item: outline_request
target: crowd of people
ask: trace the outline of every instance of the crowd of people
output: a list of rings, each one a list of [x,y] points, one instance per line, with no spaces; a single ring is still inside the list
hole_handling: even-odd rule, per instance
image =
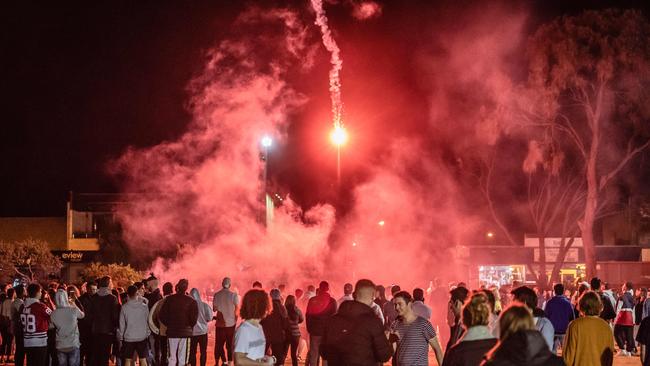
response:
[[[118,366],[163,366],[206,365],[209,324],[214,321],[215,333],[214,357],[217,365],[284,365],[287,360],[296,366],[306,350],[305,365],[380,365],[389,361],[396,366],[428,365],[430,349],[441,366],[560,365],[612,365],[614,356],[639,356],[643,366],[650,366],[645,347],[650,340],[650,306],[645,288],[635,288],[628,281],[617,294],[597,277],[588,282],[578,281],[573,290],[558,282],[551,292],[516,284],[505,293],[503,288],[481,286],[471,291],[463,282],[445,289],[445,299],[440,298],[440,287],[405,291],[397,285],[389,286],[390,298],[386,296],[386,288],[366,279],[344,285],[341,298],[334,299],[328,282],[287,293],[286,286],[280,285],[266,292],[257,280],[241,299],[230,278],[224,278],[210,305],[196,288],[190,289],[188,280],[182,279],[174,285],[167,281],[160,290],[158,279],[153,275],[124,289],[113,289],[111,277],[106,276],[79,286],[52,283],[44,288],[36,283],[3,288],[0,294],[0,363],[14,362],[18,366],[107,366],[111,361]],[[442,327],[446,341],[443,349],[440,323],[446,314],[446,327]]]

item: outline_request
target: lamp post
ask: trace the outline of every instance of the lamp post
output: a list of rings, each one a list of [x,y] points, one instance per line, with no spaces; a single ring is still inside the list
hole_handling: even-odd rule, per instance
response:
[[[271,217],[269,211],[269,200],[267,192],[267,183],[268,167],[269,149],[272,145],[273,141],[271,137],[266,135],[261,138],[261,144],[264,150],[263,158],[264,158],[263,184],[263,192],[264,214],[264,219],[265,227],[269,225]]]

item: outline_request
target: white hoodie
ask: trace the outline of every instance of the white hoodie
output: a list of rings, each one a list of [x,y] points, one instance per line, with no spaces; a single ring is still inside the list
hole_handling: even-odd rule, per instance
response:
[[[83,319],[85,315],[77,306],[69,304],[68,295],[64,290],[60,289],[55,293],[55,301],[57,308],[51,313],[51,320],[56,328],[56,350],[67,350],[80,347],[78,323],[78,319]]]
[[[122,307],[120,311],[118,334],[118,339],[128,342],[139,342],[147,339],[151,332],[149,327],[148,320],[149,312],[148,305],[136,298],[137,299],[129,299]]]
[[[197,303],[198,309],[198,314],[197,323],[194,325],[192,333],[193,336],[203,335],[208,333],[208,322],[211,321],[213,315],[212,308],[209,304],[202,301],[198,289],[193,288],[190,293]]]

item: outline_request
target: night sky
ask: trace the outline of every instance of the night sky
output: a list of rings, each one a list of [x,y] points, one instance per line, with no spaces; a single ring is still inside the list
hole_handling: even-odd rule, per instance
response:
[[[66,192],[117,192],[118,184],[105,171],[106,162],[117,157],[129,146],[145,147],[175,138],[184,131],[191,118],[185,107],[187,82],[203,67],[205,51],[219,41],[237,14],[253,2],[221,1],[47,2],[3,2],[0,9],[2,93],[2,130],[0,134],[0,216],[64,216]],[[364,60],[360,55],[365,46],[351,47],[352,41],[361,44],[381,33],[386,47],[406,54],[419,46],[418,28],[445,15],[444,9],[459,9],[472,2],[442,1],[429,5],[430,1],[391,1],[385,3],[383,16],[361,33],[340,40],[343,58],[352,69]],[[309,161],[274,161],[277,177],[304,203],[318,202],[321,187],[310,181]],[[394,81],[405,85],[412,103],[412,124],[406,123],[406,133],[417,133],[417,115],[426,110],[426,99],[420,95],[415,76],[394,57],[376,57],[362,67],[395,71]],[[539,1],[530,3],[533,24],[563,14],[575,14],[587,6],[601,8],[609,6],[643,8],[647,12],[647,2]],[[334,30],[344,32],[353,21],[345,4],[326,7]],[[319,93],[313,97],[328,103],[326,91],[327,56],[323,51],[318,58],[324,63],[309,74],[318,78]],[[343,98],[356,93],[360,83],[351,82],[348,90],[344,84]],[[289,140],[306,132],[297,125],[289,130]],[[284,156],[296,154],[301,148],[301,144],[285,147]],[[305,1],[289,3],[295,8],[305,7]]]

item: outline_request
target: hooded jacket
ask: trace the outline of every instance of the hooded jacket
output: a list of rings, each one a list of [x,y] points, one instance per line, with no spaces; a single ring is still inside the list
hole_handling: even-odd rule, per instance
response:
[[[190,293],[195,300],[198,306],[198,316],[197,321],[193,328],[192,333],[193,336],[204,335],[208,333],[208,323],[212,318],[212,310],[211,306],[207,303],[202,301],[198,289],[193,288]]]
[[[80,347],[78,323],[78,319],[83,319],[85,315],[76,305],[70,305],[67,293],[63,289],[56,291],[55,296],[56,310],[53,311],[50,317],[51,321],[56,328],[56,350],[67,350]]]
[[[322,336],[324,331],[325,325],[332,315],[336,314],[336,302],[327,291],[323,291],[309,300],[306,312],[306,323],[309,334],[313,336]]]
[[[536,330],[527,330],[518,332],[510,336],[501,342],[493,352],[489,358],[480,365],[487,366],[564,366],[563,360],[551,352],[540,332]]]
[[[103,287],[98,289],[97,293],[91,297],[90,304],[90,309],[86,310],[90,319],[92,332],[93,334],[114,335],[118,326],[118,322],[120,310],[120,306],[118,300],[111,292],[108,287]]]
[[[161,306],[159,317],[160,322],[167,327],[166,332],[167,338],[188,338],[192,336],[193,328],[196,325],[198,317],[198,307],[196,301],[191,297],[183,293],[176,293],[165,298]]]
[[[445,353],[442,366],[475,366],[479,365],[485,354],[497,344],[497,339],[493,336],[488,326],[473,326],[468,329],[455,345],[454,345]]]
[[[118,332],[118,339],[127,342],[139,342],[145,340],[151,333],[148,323],[148,318],[149,312],[148,305],[144,302],[137,299],[129,299],[122,307],[120,312]]]
[[[393,351],[384,333],[382,324],[371,307],[358,301],[346,301],[341,304],[338,312],[326,323],[323,341],[321,345],[321,353],[330,365],[351,366],[373,366],[388,361],[392,355]]]
[[[282,304],[280,300],[272,300],[272,312],[263,319],[260,323],[262,326],[264,331],[267,344],[282,342],[287,340],[291,333],[288,315],[286,308]]]

